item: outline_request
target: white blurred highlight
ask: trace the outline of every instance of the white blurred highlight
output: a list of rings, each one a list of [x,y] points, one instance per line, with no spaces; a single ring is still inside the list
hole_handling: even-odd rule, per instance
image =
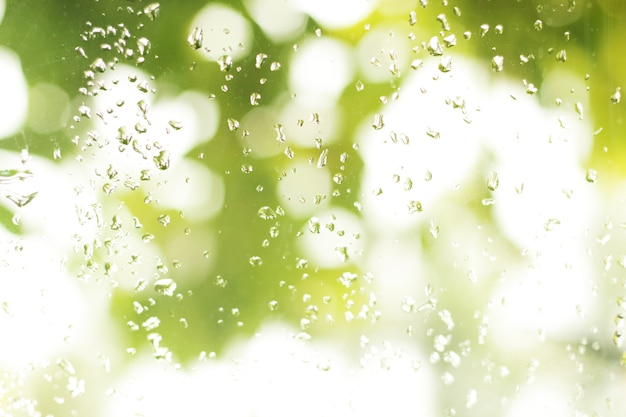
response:
[[[373,0],[344,0],[340,1],[328,0],[319,0],[314,2],[306,0],[294,0],[300,9],[308,14],[317,22],[324,27],[331,29],[338,29],[352,26],[364,19],[377,7],[377,1]]]
[[[296,94],[304,96],[309,100],[315,100],[315,104],[329,100],[336,101],[345,87],[352,79],[354,71],[352,51],[348,45],[340,41],[327,38],[311,38],[302,44],[292,59],[290,74],[289,73],[291,87]]]
[[[188,32],[192,33],[196,27],[203,29],[203,47],[196,51],[199,56],[206,60],[216,61],[220,56],[227,55],[236,60],[245,56],[252,50],[252,28],[250,24],[239,12],[234,9],[221,4],[216,3],[207,5],[196,14],[189,26]]]
[[[0,93],[0,114],[2,114],[2,120],[0,124],[0,139],[4,138],[13,134],[17,133],[24,123],[28,113],[28,88],[26,80],[23,74],[19,57],[12,51],[4,47],[0,46]],[[0,12],[2,12],[4,3],[2,3]]]
[[[290,0],[247,0],[244,2],[246,8],[257,23],[268,37],[274,42],[279,42],[286,41],[295,37],[302,33],[306,26],[307,18],[296,6],[295,2]]]
[[[192,371],[175,370],[170,366],[159,367],[150,359],[146,362],[138,361],[121,377],[114,396],[103,414],[104,417],[124,415],[132,412],[157,417],[178,414],[194,414],[199,409],[208,414],[216,413],[243,416],[291,417],[295,414],[305,417],[334,416],[381,416],[391,409],[409,410],[416,415],[433,415],[436,400],[431,381],[431,371],[425,368],[414,370],[410,360],[416,357],[424,360],[422,353],[405,345],[403,355],[390,358],[391,369],[383,369],[380,365],[384,351],[372,356],[372,363],[358,369],[351,358],[335,346],[318,343],[305,344],[295,339],[292,331],[277,324],[266,324],[252,340],[234,345],[225,353],[225,357],[215,362],[198,362]]]

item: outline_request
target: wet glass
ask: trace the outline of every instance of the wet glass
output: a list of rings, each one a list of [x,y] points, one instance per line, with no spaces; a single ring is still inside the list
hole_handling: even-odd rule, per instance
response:
[[[623,338],[626,303],[626,254],[624,108],[620,91],[626,83],[623,54],[626,8],[617,0],[497,2],[355,0],[337,1],[271,0],[157,2],[136,0],[0,2],[0,416],[164,416],[189,414],[259,416],[385,415],[456,416],[623,416],[626,410],[620,396],[626,389],[626,349]]]

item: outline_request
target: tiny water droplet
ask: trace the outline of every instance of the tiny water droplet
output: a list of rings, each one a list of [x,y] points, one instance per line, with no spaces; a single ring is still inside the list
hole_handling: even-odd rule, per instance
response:
[[[427,49],[430,55],[435,56],[440,56],[443,54],[444,48],[439,39],[437,36],[433,36],[429,41],[427,47]]]
[[[566,62],[567,58],[567,54],[566,50],[561,50],[556,53],[555,58],[557,62]]]
[[[492,69],[497,72],[501,72],[503,70],[504,58],[504,57],[500,55],[497,55],[492,58],[491,64],[492,62]]]
[[[260,266],[263,264],[263,261],[261,257],[257,256],[251,256],[249,259],[249,261],[250,265],[255,266],[253,267]]]
[[[499,181],[498,173],[494,171],[491,172],[490,172],[487,178],[487,187],[490,191],[494,191],[498,188],[499,182]]]
[[[190,46],[194,49],[199,49],[202,47],[203,43],[203,31],[200,27],[195,27],[194,29],[187,39]]]
[[[593,169],[588,169],[586,172],[586,178],[587,182],[591,183],[595,183],[597,180],[597,171]]]
[[[238,129],[240,125],[238,120],[232,118],[228,118],[227,121],[229,130],[232,131],[234,131]]]
[[[219,66],[220,71],[225,72],[229,71],[232,67],[233,62],[232,57],[233,56],[227,55],[221,55],[217,60],[217,62]]]
[[[411,11],[409,14],[409,23],[412,27],[413,26],[417,23],[417,16],[415,11]]]
[[[167,170],[170,166],[170,152],[166,150],[161,150],[158,155],[153,158],[153,160],[158,169],[163,170]]]
[[[376,130],[381,130],[384,126],[384,122],[383,115],[379,113],[378,113],[374,115],[374,118],[372,123],[372,127]]]
[[[153,21],[157,19],[160,11],[160,4],[158,3],[152,3],[143,8],[143,12],[149,19]]]
[[[177,285],[175,281],[169,278],[166,278],[157,280],[154,284],[154,290],[160,294],[170,297],[173,296],[176,289]]]
[[[616,104],[620,103],[621,99],[621,88],[619,87],[617,87],[615,92],[611,95],[610,99],[612,104]]]

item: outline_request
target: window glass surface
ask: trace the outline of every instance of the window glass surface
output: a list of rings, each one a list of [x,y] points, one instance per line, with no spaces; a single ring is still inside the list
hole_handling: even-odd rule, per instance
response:
[[[321,0],[162,1],[120,0],[0,1],[0,416],[161,416],[184,415],[279,416],[368,416],[391,415],[510,417],[619,417],[626,415],[626,350],[623,339],[626,304],[625,110],[621,90],[625,85],[626,9],[619,0],[533,1]]]

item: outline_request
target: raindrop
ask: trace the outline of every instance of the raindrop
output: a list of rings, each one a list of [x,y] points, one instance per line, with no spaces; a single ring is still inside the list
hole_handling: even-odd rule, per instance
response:
[[[436,19],[441,24],[443,32],[444,31],[448,31],[450,30],[450,26],[446,16],[444,15],[446,14],[439,14]]]
[[[268,57],[269,56],[263,53],[260,53],[256,55],[255,60],[255,67],[258,69],[260,69],[265,61]]]
[[[137,47],[138,51],[141,56],[146,55],[150,52],[151,46],[150,40],[144,37],[142,37],[137,40]]]
[[[533,26],[535,30],[540,31],[543,29],[543,24],[542,20],[539,20],[539,19],[534,22]]]
[[[261,94],[255,92],[250,95],[250,104],[253,106],[258,106],[261,99]]]
[[[587,182],[591,183],[595,183],[597,180],[597,171],[593,169],[588,169],[586,172],[586,178]]]
[[[490,191],[494,191],[498,188],[499,182],[499,180],[497,172],[493,171],[491,172],[490,172],[487,178],[487,187]]]
[[[621,99],[621,88],[619,87],[617,87],[615,91],[611,96],[610,99],[612,103],[612,104],[616,104],[620,103]]]
[[[490,28],[489,24],[483,24],[481,25],[480,26],[479,32],[482,38],[483,37],[488,33],[488,32]]]
[[[440,56],[443,54],[444,48],[439,39],[436,35],[429,40],[427,47],[427,49],[430,55],[435,56]]]
[[[91,65],[91,69],[98,72],[102,73],[106,71],[107,67],[106,68],[106,64],[102,58],[97,58]]]
[[[566,50],[561,50],[556,53],[555,58],[557,62],[566,62],[567,58],[567,55]]]
[[[372,123],[372,127],[376,130],[381,130],[384,126],[383,114],[378,113],[374,115],[374,118]]]
[[[232,67],[233,62],[232,57],[233,56],[227,55],[221,55],[217,60],[218,66],[219,64],[220,71],[225,72],[229,71]]]
[[[452,59],[450,56],[446,55],[441,57],[441,60],[438,66],[438,68],[441,72],[446,73],[451,71],[452,69]]]
[[[203,41],[203,31],[200,27],[195,27],[194,29],[187,39],[190,46],[194,49],[199,49],[202,47]]]
[[[497,55],[492,58],[491,64],[492,62],[492,69],[497,72],[501,72],[503,69],[504,60],[503,56]]]
[[[161,150],[158,155],[153,158],[153,160],[158,169],[163,170],[167,170],[170,166],[170,152],[166,150]]]
[[[272,300],[268,302],[268,309],[271,311],[276,311],[278,308],[278,301],[274,300]]]
[[[257,215],[264,220],[269,220],[274,219],[277,217],[277,213],[270,207],[268,206],[264,206],[258,209]]]
[[[327,165],[328,148],[326,148],[322,150],[318,158],[317,165],[318,168],[322,168]]]
[[[413,200],[408,203],[408,210],[409,214],[412,214],[417,213],[422,211],[422,206],[421,202],[414,200]]]
[[[251,256],[249,259],[249,261],[250,265],[255,266],[253,267],[260,266],[263,264],[263,261],[261,257],[257,256]]]
[[[228,118],[227,121],[229,130],[232,131],[234,131],[238,129],[240,125],[238,120],[232,118]]]
[[[175,281],[169,278],[158,279],[154,284],[154,290],[160,294],[170,297],[173,296],[176,289],[177,285]]]
[[[443,38],[444,44],[447,47],[445,48],[449,48],[455,46],[457,43],[456,36],[453,34],[450,35]]]
[[[579,116],[579,120],[582,120],[583,118],[583,106],[581,102],[576,102],[574,107],[576,112]]]
[[[160,10],[160,4],[158,3],[153,3],[148,5],[144,8],[143,12],[149,19],[153,21],[156,20],[159,14]]]

